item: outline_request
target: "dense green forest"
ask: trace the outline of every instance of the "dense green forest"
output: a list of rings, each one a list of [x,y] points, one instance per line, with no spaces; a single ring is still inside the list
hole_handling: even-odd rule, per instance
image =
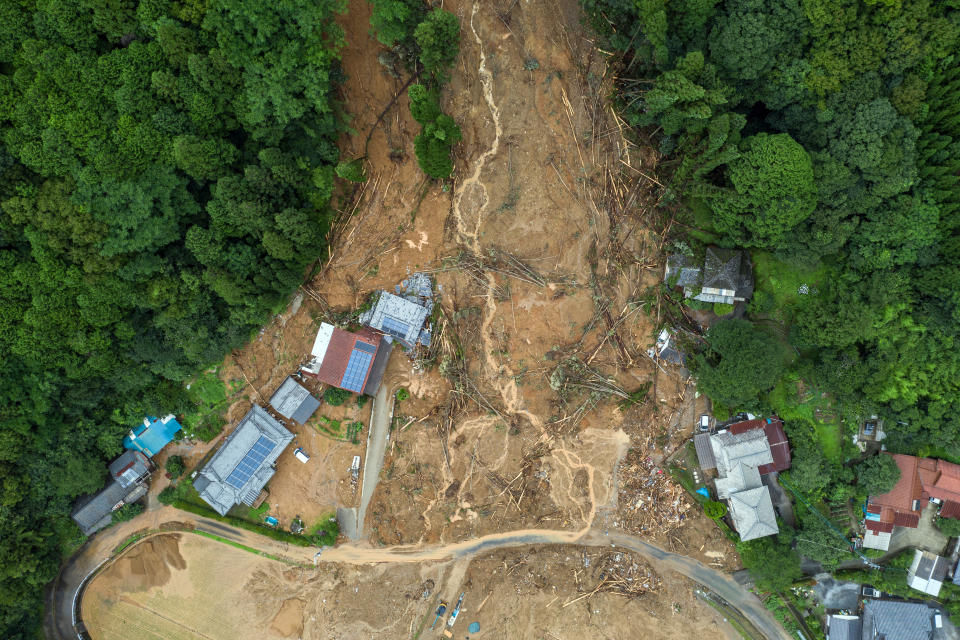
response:
[[[693,358],[692,368],[720,413],[745,409],[779,412],[785,419],[795,456],[789,482],[822,511],[896,482],[896,470],[863,467],[882,463],[861,460],[849,437],[857,419],[879,413],[889,424],[889,449],[960,459],[960,105],[960,1],[913,0],[582,0],[588,19],[608,49],[616,52],[617,102],[624,118],[662,153],[660,170],[667,183],[660,204],[679,221],[672,250],[694,256],[708,244],[751,250],[758,284],[744,321],[721,321],[706,334],[707,349]],[[796,557],[784,545],[830,565],[845,555],[843,544],[822,520],[801,507],[802,536],[760,541],[744,561],[761,567],[771,555],[781,559],[772,570],[781,575],[796,575],[782,566]],[[759,547],[779,545],[768,554]]]
[[[342,124],[334,99],[343,34],[333,21],[344,0],[140,0],[8,0],[0,4],[0,380],[0,558],[0,637],[33,638],[42,612],[42,591],[80,535],[67,516],[77,495],[100,489],[105,479],[105,460],[119,453],[122,434],[146,413],[182,411],[185,380],[245,341],[283,304],[322,252],[332,213],[329,205],[338,155],[335,141]]]

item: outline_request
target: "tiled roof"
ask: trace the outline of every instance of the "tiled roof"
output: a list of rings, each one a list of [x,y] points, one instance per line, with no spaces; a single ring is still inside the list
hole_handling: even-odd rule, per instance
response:
[[[783,428],[783,422],[775,416],[769,418],[752,420],[736,423],[728,427],[731,433],[738,434],[748,431],[762,428],[767,438],[773,460],[773,462],[759,466],[759,471],[761,475],[777,471],[781,471],[791,468],[791,455],[788,441]]]
[[[768,488],[763,486],[733,494],[729,498],[729,510],[735,527],[740,535],[741,540],[745,541],[778,533],[778,529]]]
[[[864,602],[863,623],[863,638],[873,640],[931,640],[933,636],[933,611],[923,603],[869,599]]]
[[[904,512],[896,511],[894,514],[893,525],[911,528],[915,528],[918,527],[920,515],[912,512]]]
[[[941,507],[939,513],[940,517],[953,518],[960,518],[960,502],[945,501]]]
[[[262,490],[274,473],[273,464],[294,436],[261,407],[254,405],[208,462],[199,472],[194,484],[201,497],[219,513],[224,516],[233,506],[242,502],[250,504]],[[233,472],[241,468],[240,463],[255,459],[255,463],[235,480],[231,479]],[[251,458],[251,453],[260,448],[263,441],[267,444],[261,455]]]
[[[868,520],[865,523],[866,528],[873,532],[874,534],[885,533],[891,533],[894,527],[893,522],[888,522]]]
[[[837,615],[831,615],[828,619],[828,633],[827,640],[862,640],[861,636],[862,622],[859,616]]]
[[[426,307],[410,300],[385,291],[381,292],[367,325],[374,329],[388,333],[403,342],[408,346],[413,346],[416,342],[429,312]]]
[[[305,424],[321,403],[292,377],[287,377],[270,399],[270,404],[280,415],[301,424]]]
[[[890,492],[870,497],[870,504],[889,507],[898,512],[913,512],[913,501],[921,498],[921,487],[917,471],[919,459],[913,456],[898,454],[892,454],[892,456],[899,468],[901,473],[900,479]],[[883,453],[879,455],[891,455]]]

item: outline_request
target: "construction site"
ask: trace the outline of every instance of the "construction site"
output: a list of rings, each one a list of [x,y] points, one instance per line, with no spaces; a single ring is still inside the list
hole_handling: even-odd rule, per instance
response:
[[[292,301],[253,341],[227,358],[217,373],[233,390],[226,433],[308,362],[321,325],[355,326],[377,291],[395,292],[415,274],[431,282],[430,343],[392,350],[373,400],[322,406],[306,423],[284,422],[295,438],[277,460],[268,488],[269,513],[285,526],[295,515],[307,523],[338,513],[341,538],[332,550],[271,547],[210,528],[189,515],[152,501],[133,531],[152,532],[175,520],[182,529],[136,542],[90,581],[82,598],[82,617],[90,637],[99,639],[394,638],[743,638],[724,606],[698,596],[699,584],[677,573],[681,555],[688,575],[703,570],[729,571],[741,567],[734,546],[669,472],[670,461],[690,440],[703,405],[683,368],[648,355],[661,327],[689,323],[661,301],[666,238],[673,222],[656,177],[657,152],[629,138],[607,100],[616,71],[582,26],[577,2],[445,1],[461,21],[461,53],[443,104],[464,130],[452,183],[429,182],[412,160],[413,123],[402,86],[378,61],[379,44],[369,35],[369,3],[353,1],[340,21],[346,32],[343,95],[355,134],[341,140],[341,157],[366,158],[368,181],[340,194],[341,219],[332,233],[330,254]],[[645,555],[609,543],[617,534],[656,545]],[[171,448],[195,467],[221,440],[190,450]],[[107,532],[90,557],[121,544],[120,532]],[[322,396],[322,382],[299,378],[310,392]],[[216,534],[229,543],[195,535],[194,529]]]

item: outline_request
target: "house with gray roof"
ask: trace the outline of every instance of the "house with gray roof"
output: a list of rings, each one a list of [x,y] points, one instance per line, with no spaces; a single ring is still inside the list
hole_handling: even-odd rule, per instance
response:
[[[148,488],[146,482],[152,471],[152,467],[145,455],[138,451],[128,450],[109,464],[110,480],[106,486],[95,494],[81,498],[70,515],[84,535],[88,536],[111,524],[113,511],[126,504],[134,502],[146,494]]]
[[[371,311],[361,319],[365,325],[390,337],[397,340],[410,349],[420,341],[421,334],[430,311],[427,306],[413,300],[383,291]]]
[[[852,615],[831,615],[827,617],[827,640],[862,640],[862,621],[860,616]]]
[[[935,597],[939,594],[947,573],[949,565],[948,559],[930,552],[917,549],[912,563],[907,574],[907,583],[910,587]]]
[[[281,453],[294,438],[293,434],[287,430],[262,407],[254,405],[203,468],[198,471],[193,483],[201,498],[222,515],[226,515],[231,508],[242,503],[251,507],[275,472],[274,464]]]
[[[694,263],[690,257],[680,254],[668,257],[664,280],[670,285],[683,287],[685,297],[692,298],[703,302],[731,304],[749,300],[753,293],[754,283],[749,254],[745,251],[712,247],[708,247],[705,252],[703,264]]]
[[[277,413],[287,419],[292,420],[300,424],[305,424],[320,405],[320,401],[292,377],[288,376],[271,397],[269,403]]]
[[[772,464],[774,460],[766,434],[763,429],[751,429],[737,434],[727,430],[700,439],[698,457],[702,466],[706,464],[715,466],[718,474],[715,485],[718,498],[727,501],[729,514],[734,527],[744,541],[776,534],[779,530],[769,490],[762,482],[759,467]],[[706,446],[709,442],[709,455]]]
[[[862,640],[933,640],[935,631],[934,617],[937,611],[922,603],[900,601],[868,599],[864,602],[862,624]]]

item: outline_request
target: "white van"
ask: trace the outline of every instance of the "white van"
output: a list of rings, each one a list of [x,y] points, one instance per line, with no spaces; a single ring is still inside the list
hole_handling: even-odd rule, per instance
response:
[[[300,461],[305,464],[310,460],[310,456],[304,452],[303,448],[301,447],[295,450],[294,453],[295,457]]]

